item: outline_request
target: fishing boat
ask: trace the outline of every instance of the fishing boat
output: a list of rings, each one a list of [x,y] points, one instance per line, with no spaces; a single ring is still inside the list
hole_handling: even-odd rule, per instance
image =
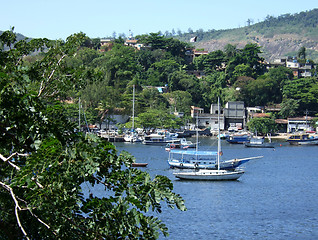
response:
[[[291,135],[287,140],[291,145],[318,145],[318,137],[315,137],[308,134],[310,133],[306,133],[300,132],[301,133],[296,133]]]
[[[132,163],[131,166],[134,167],[145,167],[149,164],[147,163]]]
[[[216,169],[196,169],[192,171],[181,171],[173,173],[176,177],[180,179],[191,180],[207,180],[211,181],[228,180],[237,180],[240,176],[244,174],[244,170],[238,168],[236,169],[231,170],[221,169],[221,163],[220,158],[222,154],[221,147],[221,140],[222,139],[218,138],[218,149],[216,153],[217,154],[213,153],[214,156],[215,154],[217,160],[215,165]],[[220,134],[220,117],[219,115],[220,111],[219,100],[218,103],[218,134]],[[207,155],[210,156],[210,152],[207,152]]]

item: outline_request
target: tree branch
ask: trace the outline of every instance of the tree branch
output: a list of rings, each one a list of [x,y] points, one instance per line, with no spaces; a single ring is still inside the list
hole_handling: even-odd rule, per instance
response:
[[[17,200],[13,191],[11,187],[1,182],[0,181],[0,185],[8,191],[9,191],[13,200],[15,204],[15,213],[17,221],[18,224],[22,232],[27,239],[31,239],[27,236],[27,234],[22,225],[20,221],[19,214],[18,215],[18,210],[21,210],[21,207],[19,205],[18,200]]]
[[[62,55],[60,59],[58,61],[56,66],[52,71],[48,78],[47,78],[46,82],[49,82],[53,76],[56,70],[57,70],[57,66],[59,66],[61,62],[67,55],[68,54],[63,54],[65,55]],[[45,79],[44,78],[41,82],[39,91],[38,96],[39,97],[41,96],[43,92],[46,88],[45,84],[44,83]]]
[[[15,156],[28,156],[28,154],[21,154],[16,152],[12,154],[7,158],[5,157],[1,154],[0,155],[0,160],[1,158],[4,162],[8,162],[10,165],[18,170],[20,170],[20,167],[19,167],[11,162],[11,161],[9,160]]]
[[[18,211],[27,210],[29,211],[31,215],[35,218],[42,224],[47,228],[50,230],[51,229],[49,225],[47,224],[31,211],[29,207],[23,208],[21,208],[18,202],[18,200],[22,201],[27,207],[28,205],[26,201],[21,199],[14,194],[13,189],[9,186],[2,182],[0,182],[0,185],[5,189],[10,192],[12,198],[15,204],[15,213],[17,220],[19,226],[21,230],[28,240],[27,234],[24,229],[20,221]],[[57,235],[55,231],[53,231],[51,232],[55,235]]]

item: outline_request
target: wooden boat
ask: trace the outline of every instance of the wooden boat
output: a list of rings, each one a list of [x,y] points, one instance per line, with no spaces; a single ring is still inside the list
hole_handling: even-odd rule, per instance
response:
[[[134,167],[145,167],[149,164],[147,163],[132,163],[131,166]]]

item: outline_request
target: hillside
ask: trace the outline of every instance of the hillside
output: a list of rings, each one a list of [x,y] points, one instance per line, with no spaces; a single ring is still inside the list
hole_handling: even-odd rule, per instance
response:
[[[311,59],[318,63],[318,9],[312,9],[314,10],[293,14],[287,14],[277,17],[278,18],[268,16],[264,21],[244,27],[234,29],[222,30],[211,30],[204,32],[201,30],[191,33],[182,34],[182,35],[178,37],[180,40],[187,41],[193,36],[197,36],[197,42],[194,44],[197,49],[204,49],[210,51],[223,50],[225,45],[230,44],[235,45],[239,48],[243,47],[248,43],[258,43],[262,48],[264,58],[268,61],[270,61],[278,57],[289,56],[295,56],[300,47],[306,47],[307,58]]]

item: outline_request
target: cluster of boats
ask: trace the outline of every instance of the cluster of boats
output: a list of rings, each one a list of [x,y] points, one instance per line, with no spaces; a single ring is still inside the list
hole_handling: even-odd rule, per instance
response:
[[[235,180],[245,173],[241,166],[241,165],[253,159],[259,159],[264,156],[255,156],[243,158],[237,158],[226,160],[223,159],[223,153],[221,149],[221,138],[218,134],[218,147],[217,151],[208,151],[198,150],[199,142],[194,143],[184,138],[178,138],[178,135],[164,130],[162,130],[146,136],[142,140],[138,141],[146,144],[166,146],[165,150],[169,152],[169,156],[167,162],[171,169],[179,169],[174,174],[178,179],[197,180]],[[268,135],[269,141],[265,141],[265,137],[255,136],[251,136],[248,134],[241,134],[239,135],[233,135],[226,138],[227,142],[234,144],[243,144],[247,147],[266,148],[275,148]],[[318,137],[311,136],[307,133],[298,133],[290,136],[286,141],[293,145],[318,144]],[[146,164],[141,165],[146,167]]]
[[[172,168],[176,168],[180,170],[174,173],[175,176],[180,179],[193,180],[210,180],[214,181],[225,180],[236,180],[244,174],[244,170],[239,166],[253,159],[258,159],[264,156],[247,157],[238,159],[223,160],[222,157],[223,153],[221,149],[221,138],[226,139],[227,142],[237,144],[243,144],[247,147],[274,148],[269,137],[269,142],[265,142],[265,137],[252,137],[246,133],[220,136],[220,126],[218,126],[218,146],[217,151],[202,151],[198,150],[198,131],[196,131],[197,140],[196,144],[183,138],[178,138],[178,133],[171,133],[166,130],[160,130],[152,134],[141,136],[134,131],[129,132],[124,137],[125,142],[141,142],[147,145],[166,145],[166,151],[169,151],[168,165]],[[304,134],[299,136],[291,136],[287,141],[291,144],[318,144],[318,138],[313,138]],[[132,167],[147,166],[147,163],[136,163]],[[220,123],[220,117],[218,114],[218,123]],[[195,150],[188,150],[188,148],[195,148]],[[218,111],[220,114],[220,106]]]

